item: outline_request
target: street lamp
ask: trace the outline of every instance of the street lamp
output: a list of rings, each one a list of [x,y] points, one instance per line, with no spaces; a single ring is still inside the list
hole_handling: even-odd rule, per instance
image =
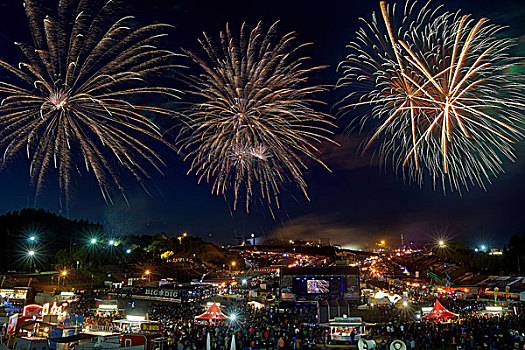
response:
[[[128,254],[132,253],[131,252],[131,249],[127,249],[126,252]]]
[[[37,237],[35,235],[31,235],[28,239],[29,243],[36,243],[36,241]]]
[[[112,248],[117,246],[117,241],[115,239],[111,239],[108,241],[108,245],[110,250],[110,263],[114,262],[113,261],[113,250]]]
[[[88,250],[89,258],[89,263],[90,265],[94,263],[95,259],[95,252],[97,249],[97,245],[98,239],[95,237],[93,237],[88,240],[89,245],[89,252]]]
[[[145,274],[148,278],[148,284],[150,281],[151,272],[149,269],[144,272]]]
[[[441,248],[442,249],[447,248],[447,242],[446,237],[439,237],[435,242],[435,246],[436,244],[437,248]]]
[[[27,252],[30,262],[31,271],[36,269],[35,264],[35,260],[34,262],[35,256],[35,252],[34,250],[30,250]]]
[[[65,286],[65,279],[68,273],[67,270],[62,270],[59,277],[59,283],[58,283],[60,286],[60,278],[62,278],[62,282]]]

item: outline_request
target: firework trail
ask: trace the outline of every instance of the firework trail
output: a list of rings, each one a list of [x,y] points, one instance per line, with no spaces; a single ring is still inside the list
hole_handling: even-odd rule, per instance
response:
[[[180,143],[187,154],[186,159],[192,160],[189,172],[194,172],[201,181],[212,182],[212,193],[226,195],[232,190],[235,210],[240,196],[244,197],[247,212],[253,196],[258,194],[270,207],[279,205],[278,199],[282,185],[293,181],[306,196],[306,183],[302,174],[307,167],[304,159],[311,159],[325,166],[318,157],[318,144],[327,139],[333,125],[331,116],[315,110],[311,105],[320,103],[312,96],[327,89],[323,86],[308,84],[309,76],[325,67],[306,67],[307,57],[298,56],[298,51],[308,44],[296,45],[294,33],[278,36],[275,23],[266,32],[260,23],[251,31],[243,24],[238,38],[234,36],[227,24],[225,32],[221,32],[218,48],[206,34],[200,42],[205,54],[201,56],[190,52],[186,53],[203,70],[202,74],[189,78],[189,92],[197,101],[187,109],[188,124],[181,132]]]
[[[432,177],[434,184],[441,181],[444,191],[447,187],[459,192],[473,184],[485,188],[492,178],[503,171],[502,165],[504,158],[515,160],[512,144],[522,138],[521,129],[523,125],[525,83],[515,69],[520,60],[509,55],[515,40],[501,37],[502,26],[491,24],[484,18],[477,21],[466,15],[441,11],[441,7],[433,9],[428,2],[420,8],[416,2],[407,1],[402,11],[381,1],[381,17],[373,14],[371,23],[362,19],[363,25],[356,33],[356,40],[347,45],[351,52],[339,67],[343,74],[337,85],[352,90],[342,102],[345,108],[366,109],[359,119],[361,127],[368,123],[375,124],[375,129],[364,146],[364,151],[377,142],[379,156],[383,163],[392,162],[394,169],[401,170],[408,180],[422,183],[426,172]]]
[[[142,105],[134,102],[142,95],[150,98],[154,96],[176,97],[177,91],[166,87],[148,85],[148,79],[158,77],[176,66],[174,62],[175,53],[157,48],[158,41],[166,36],[168,25],[156,24],[133,28],[131,15],[114,21],[114,14],[122,4],[118,1],[59,0],[55,11],[46,14],[41,0],[26,0],[24,6],[33,40],[32,44],[16,43],[24,55],[23,62],[13,65],[0,59],[0,66],[4,71],[0,84],[2,99],[0,110],[0,143],[4,163],[19,153],[25,152],[30,161],[30,177],[36,188],[36,196],[41,191],[45,176],[52,168],[57,170],[59,188],[69,203],[72,178],[75,173],[92,172],[106,201],[111,201],[110,192],[114,188],[123,191],[121,180],[122,171],[129,173],[138,181],[149,178],[153,169],[161,172],[163,162],[159,154],[148,146],[151,141],[170,146],[161,136],[160,130],[149,118],[155,115],[170,116],[174,113],[162,108]]]

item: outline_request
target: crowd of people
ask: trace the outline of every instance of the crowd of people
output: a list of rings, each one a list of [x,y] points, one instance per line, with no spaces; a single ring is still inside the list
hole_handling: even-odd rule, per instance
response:
[[[153,305],[150,310],[152,316],[164,324],[169,346],[178,350],[199,349],[206,349],[206,340],[210,332],[211,349],[229,349],[234,334],[237,349],[255,350],[264,349],[305,349],[314,348],[316,344],[330,344],[331,340],[328,328],[306,323],[292,313],[281,313],[274,307],[254,308],[246,305],[245,301],[237,301],[226,306],[231,310],[236,310],[239,316],[235,322],[228,321],[211,325],[200,325],[194,322],[194,316],[202,312],[202,308],[195,304],[180,308],[158,305]],[[463,349],[524,349],[525,317],[512,315],[481,316],[477,314],[482,304],[477,301],[458,301],[455,305],[452,299],[444,301],[452,309],[461,314],[461,318],[455,322],[444,323],[432,322],[401,321],[398,309],[391,308],[388,313],[394,321],[384,322],[371,327],[367,337],[376,341],[378,349],[390,349],[390,344],[397,339],[402,340],[409,349],[444,349],[448,348]]]
[[[390,344],[397,339],[404,341],[408,349],[441,349],[449,347],[460,349],[489,349],[493,350],[508,349],[523,349],[524,344],[525,320],[524,316],[508,315],[487,317],[473,316],[462,318],[456,322],[444,323],[430,322],[389,323],[373,328],[370,338],[382,340],[378,342],[378,349],[390,349]]]
[[[210,323],[195,321],[194,317],[203,311],[200,305],[192,304],[177,308],[159,305],[152,305],[149,310],[150,318],[161,322],[168,342],[168,346],[177,350],[206,349],[206,343],[209,336],[211,348],[215,350],[230,349],[234,336],[237,349],[307,349],[327,340],[327,334],[326,329],[307,324],[303,324],[299,318],[295,318],[288,314],[278,312],[278,308],[270,307],[258,308],[247,305],[245,300],[237,301],[229,301],[225,306],[228,314],[236,313],[235,320],[231,320]]]
[[[332,344],[329,328],[307,322],[294,309],[282,309],[272,306],[256,307],[247,303],[247,298],[243,297],[239,299],[223,298],[221,307],[226,315],[236,314],[236,318],[215,322],[204,322],[196,320],[195,316],[204,312],[202,301],[175,306],[168,303],[152,303],[146,310],[149,320],[160,322],[166,349],[185,350],[206,350],[208,338],[212,350],[229,350],[234,339],[237,350],[313,349],[318,344]],[[443,305],[461,315],[458,321],[447,323],[418,321],[413,317],[403,317],[399,308],[385,307],[385,315],[389,318],[370,327],[366,337],[376,341],[378,349],[390,349],[390,344],[396,339],[404,341],[408,349],[525,349],[525,317],[512,314],[497,316],[479,316],[483,303],[476,300],[463,300],[448,298],[442,298]],[[113,319],[123,317],[119,314],[107,315],[97,315],[89,305],[94,299],[93,295],[81,298],[74,306],[78,313],[85,314],[85,323],[99,325],[111,325]]]
[[[104,294],[93,293],[88,291],[80,296],[75,302],[70,305],[68,312],[72,314],[83,315],[84,317],[84,324],[92,326],[101,326],[106,328],[109,330],[113,329],[113,321],[123,317],[123,313],[118,310],[101,313],[95,310],[97,296],[100,297]]]

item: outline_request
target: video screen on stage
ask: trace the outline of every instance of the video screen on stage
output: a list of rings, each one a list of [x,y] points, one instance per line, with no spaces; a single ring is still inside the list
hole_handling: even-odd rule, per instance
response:
[[[296,295],[297,300],[311,300],[334,299],[343,298],[344,291],[343,280],[342,276],[297,276],[293,278],[293,290]]]
[[[359,271],[357,267],[343,266],[335,266],[327,268],[319,267],[291,268],[283,269],[281,276],[280,290],[282,300],[308,301],[325,300],[335,300],[342,299],[351,301],[355,301],[359,300]]]
[[[330,282],[326,280],[307,280],[307,293],[312,294],[322,294],[329,293],[330,291]]]

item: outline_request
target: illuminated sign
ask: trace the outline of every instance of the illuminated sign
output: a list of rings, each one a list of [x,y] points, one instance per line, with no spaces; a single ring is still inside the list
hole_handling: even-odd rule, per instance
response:
[[[41,319],[43,316],[43,306],[35,304],[31,304],[23,307],[23,311],[22,316],[24,317]]]
[[[145,296],[146,295],[171,298],[178,298],[179,296],[179,292],[178,290],[168,289],[146,288],[145,292]]]
[[[30,318],[41,319],[47,315],[60,315],[64,314],[62,305],[58,305],[55,301],[51,306],[50,303],[43,304],[45,305],[32,304],[24,306],[22,316],[25,318]]]
[[[160,333],[161,331],[161,324],[159,323],[142,323],[141,326],[141,331],[145,332]]]
[[[8,297],[7,298],[11,300],[25,300],[27,297],[27,290],[25,289],[0,289],[0,295],[4,298]]]

